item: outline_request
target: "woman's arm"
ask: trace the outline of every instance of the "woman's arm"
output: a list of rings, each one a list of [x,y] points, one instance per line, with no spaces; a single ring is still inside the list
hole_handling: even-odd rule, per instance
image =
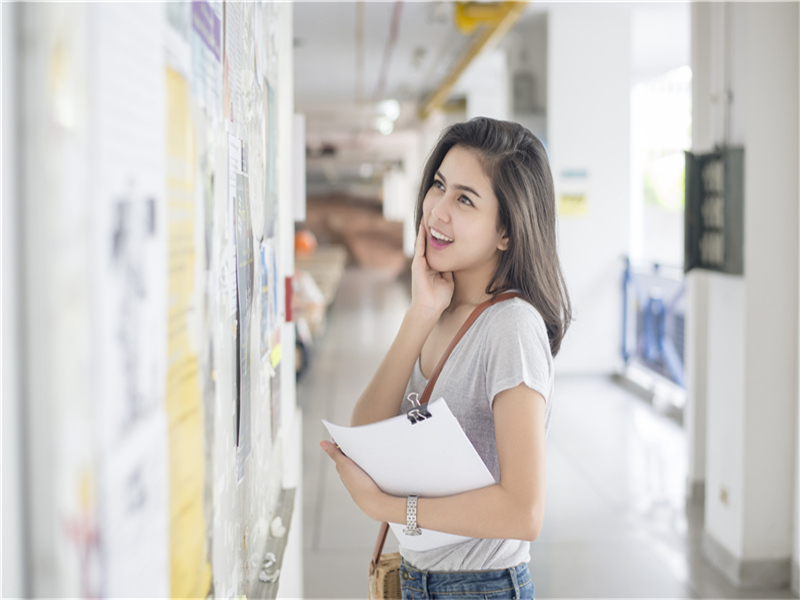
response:
[[[375,374],[356,404],[351,419],[351,426],[363,425],[396,416],[412,371],[423,346],[443,311],[450,303],[454,288],[452,273],[438,273],[429,267],[426,257],[426,238],[422,224],[416,242],[415,253],[412,263],[412,301],[394,341]]]
[[[436,322],[436,317],[429,312],[421,311],[412,306],[406,313],[397,336],[370,382],[356,404],[351,417],[351,425],[356,426],[380,421],[397,415],[405,390],[422,347]]]
[[[500,483],[480,489],[442,498],[419,498],[417,519],[420,527],[477,538],[536,540],[541,530],[545,503],[545,402],[541,394],[521,384],[497,395],[494,402],[495,433],[500,471]],[[326,450],[336,462],[339,474],[356,502],[368,516],[376,520],[402,523],[406,522],[406,499],[384,494],[364,471],[331,444],[323,443]]]

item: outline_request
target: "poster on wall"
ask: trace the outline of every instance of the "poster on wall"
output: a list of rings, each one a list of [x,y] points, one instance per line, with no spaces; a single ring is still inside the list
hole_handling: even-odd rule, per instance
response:
[[[250,363],[252,304],[253,299],[254,257],[252,227],[250,215],[250,201],[247,171],[247,149],[243,147],[241,172],[237,174],[235,209],[235,218],[237,270],[237,279],[239,310],[238,344],[239,364],[239,415],[237,443],[238,447],[237,455],[238,477],[240,482],[244,475],[244,462],[251,451],[251,414],[251,380]]]
[[[189,77],[191,56],[189,45],[189,37],[191,14],[191,4],[183,2],[170,2],[164,4],[165,20],[167,25],[164,29],[165,37],[165,51],[167,63],[171,68],[185,77]]]
[[[240,327],[237,275],[236,232],[236,201],[238,190],[238,178],[242,170],[242,161],[243,145],[241,140],[233,135],[228,135],[228,164],[227,221],[230,225],[226,227],[226,249],[224,253],[222,278],[228,305],[228,314],[231,319],[233,344],[234,350],[231,354],[231,373],[232,397],[235,401],[233,420],[233,433],[237,448],[239,444],[240,400],[239,394],[240,380],[240,355],[238,351],[239,345]]]
[[[280,365],[282,349],[280,331],[279,278],[276,230],[278,219],[277,186],[276,155],[277,150],[276,107],[276,97],[273,87],[268,81],[266,87],[265,121],[267,132],[266,173],[264,222],[264,256],[266,285],[264,303],[265,316],[263,320],[264,334],[270,341],[262,347],[262,352],[268,352],[269,367],[271,374],[271,419],[273,440],[275,440],[281,423]],[[272,32],[269,39],[274,41],[274,31],[268,28]]]
[[[101,593],[111,595],[108,590],[137,590],[144,594],[149,587],[126,574],[132,564],[135,571],[156,567],[160,575],[154,582],[157,587],[166,589],[167,575],[166,545],[168,538],[167,501],[169,497],[166,462],[169,451],[166,443],[167,421],[163,409],[163,370],[165,357],[162,348],[154,349],[151,340],[164,339],[163,315],[166,311],[159,256],[164,234],[163,223],[156,219],[157,204],[163,203],[163,199],[144,193],[134,183],[131,189],[117,195],[111,202],[111,222],[109,226],[109,268],[104,279],[102,302],[106,311],[106,323],[102,327],[108,343],[104,345],[102,371],[106,379],[102,395],[105,417],[102,421],[108,437],[102,451],[105,469],[101,493],[103,512],[103,549],[106,573],[114,575],[114,581],[105,580]],[[154,544],[156,548],[148,553],[137,550],[140,543]]]
[[[280,321],[278,264],[277,245],[276,240],[273,238],[268,241],[269,247],[269,255],[271,260],[269,278],[270,276],[269,285],[270,323],[272,330],[270,337],[270,363],[273,370],[276,370],[281,358],[280,339]]]
[[[265,162],[266,170],[265,174],[264,219],[264,227],[263,234],[265,239],[272,239],[276,234],[276,227],[278,215],[277,204],[276,144],[277,140],[275,120],[276,120],[275,95],[271,85],[267,84],[266,89],[267,101],[265,105],[264,125],[266,130],[266,139]]]
[[[276,235],[276,226],[278,219],[277,186],[276,155],[277,150],[276,105],[276,95],[272,85],[268,82],[266,87],[267,97],[266,109],[267,139],[267,174],[265,220],[265,235],[269,236],[267,240],[268,285],[269,337],[269,362],[272,375],[271,388],[272,433],[275,440],[281,423],[280,365],[282,352],[280,330],[280,312],[278,245]],[[270,29],[270,41],[274,43],[274,30]]]
[[[221,2],[194,0],[191,4],[191,39],[192,91],[200,107],[205,109],[214,119],[219,119],[222,113],[222,49]],[[169,7],[174,3],[168,3]],[[175,3],[180,5],[185,3]]]
[[[280,364],[282,356],[280,319],[279,317],[278,268],[277,245],[274,237],[268,241],[270,266],[268,284],[269,290],[269,324],[271,328],[269,362],[272,376],[271,385],[272,439],[275,440],[281,423]]]
[[[263,239],[259,246],[260,270],[260,305],[261,309],[260,336],[260,348],[262,361],[268,357],[270,349],[270,302],[269,298],[270,290],[270,285],[269,278],[271,266],[271,261],[269,255],[269,244]]]
[[[279,30],[279,20],[278,7],[276,2],[265,3],[265,32],[266,38],[265,42],[266,50],[266,77],[270,84],[275,85],[277,74],[278,40]]]
[[[185,77],[167,68],[167,195],[169,243],[168,261],[169,291],[167,354],[169,358],[167,386],[167,410],[169,417],[170,463],[170,512],[171,596],[176,597],[194,597],[207,595],[211,582],[211,568],[207,554],[204,497],[206,469],[205,420],[199,352],[193,328],[199,326],[196,287],[201,284],[195,280],[197,259],[195,241],[196,214],[194,181],[195,153],[195,130],[191,115],[190,86]]]
[[[267,49],[265,45],[266,40],[264,3],[260,2],[256,2],[254,6],[254,39],[255,53],[254,53],[256,77],[256,83],[260,90],[263,88],[263,83],[266,77],[266,65]]]
[[[228,316],[233,319],[235,329],[235,320],[238,313],[238,291],[236,279],[236,265],[235,230],[232,225],[235,215],[233,207],[236,191],[236,176],[229,163],[229,177],[228,186],[229,204],[226,208],[226,222],[224,248],[222,259],[220,278],[226,303]],[[235,155],[233,149],[229,147],[229,152],[231,156]],[[233,191],[229,188],[233,182]]]
[[[84,590],[99,597],[131,596],[160,597],[170,594],[167,416],[164,405],[167,353],[164,343],[152,343],[167,337],[166,242],[164,171],[165,167],[164,18],[162,5],[142,8],[121,4],[106,4],[94,7],[88,31],[83,34],[93,69],[88,92],[91,109],[91,170],[85,171],[92,179],[92,293],[94,346],[92,367],[97,451],[97,490],[87,472],[82,479],[84,502],[90,507],[97,493],[97,531],[93,533],[91,520],[72,532],[82,537],[90,560],[94,533],[99,539],[101,573],[82,573]],[[128,48],[140,49],[134,56]],[[94,560],[83,563],[89,569]]]
[[[281,380],[280,369],[276,369],[274,375],[271,379],[271,431],[273,443],[277,439],[278,431],[280,430],[281,422]]]
[[[557,208],[559,216],[568,217],[586,217],[588,214],[590,183],[588,171],[582,168],[575,168],[562,170],[558,181]]]
[[[242,123],[244,115],[244,83],[245,73],[253,68],[252,50],[253,40],[252,24],[247,21],[246,14],[250,9],[249,3],[241,2],[224,2],[225,50],[223,58],[224,104],[224,118],[233,123]],[[251,56],[249,63],[247,53]]]

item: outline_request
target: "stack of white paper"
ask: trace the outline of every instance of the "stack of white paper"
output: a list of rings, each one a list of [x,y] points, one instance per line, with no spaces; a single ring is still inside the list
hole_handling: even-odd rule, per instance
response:
[[[427,404],[432,417],[413,424],[403,415],[368,425],[356,427],[343,427],[322,420],[333,439],[347,456],[367,472],[384,492],[397,496],[415,494],[421,497],[443,497],[493,485],[494,479],[447,405],[443,398]],[[403,533],[404,525],[390,524],[401,545],[411,550],[420,551],[460,542],[471,538],[424,529],[421,536],[408,536]]]

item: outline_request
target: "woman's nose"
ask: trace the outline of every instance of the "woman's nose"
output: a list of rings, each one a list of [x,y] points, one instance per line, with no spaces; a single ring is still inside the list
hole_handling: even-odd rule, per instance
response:
[[[432,203],[430,214],[436,220],[447,222],[449,221],[449,211],[447,206],[448,202],[446,194],[442,196]]]

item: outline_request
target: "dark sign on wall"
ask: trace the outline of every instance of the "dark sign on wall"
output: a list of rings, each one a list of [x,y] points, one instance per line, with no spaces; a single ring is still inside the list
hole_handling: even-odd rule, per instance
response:
[[[686,194],[685,221],[685,247],[684,272],[699,268],[737,275],[743,274],[743,214],[744,152],[743,148],[721,148],[705,155],[686,152],[685,190]]]

